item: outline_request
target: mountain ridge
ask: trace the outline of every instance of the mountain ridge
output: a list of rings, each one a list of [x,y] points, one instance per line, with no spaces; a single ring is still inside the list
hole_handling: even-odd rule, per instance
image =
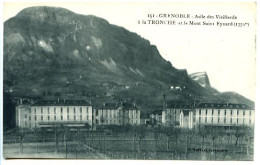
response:
[[[203,87],[190,78],[186,70],[179,70],[172,66],[170,62],[162,58],[157,48],[148,41],[137,34],[119,26],[110,24],[109,22],[101,18],[91,15],[86,16],[75,13],[63,8],[43,7],[31,7],[23,10],[14,17],[9,19],[4,24],[4,90],[9,92],[12,88],[12,95],[35,95],[45,97],[82,97],[89,100],[92,99],[94,104],[99,104],[102,102],[124,100],[132,102],[136,101],[141,107],[149,111],[158,105],[162,105],[164,93],[168,100],[179,100],[192,101],[196,100],[209,101],[215,101],[219,99],[212,90]],[[178,86],[184,90],[171,90],[170,86]]]

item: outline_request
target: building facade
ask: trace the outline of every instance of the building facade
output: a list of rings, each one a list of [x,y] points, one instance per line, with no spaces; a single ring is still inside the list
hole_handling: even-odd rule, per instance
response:
[[[152,125],[162,125],[162,110],[157,110],[153,112],[150,114],[150,122],[148,122]]]
[[[95,119],[95,124],[98,125],[120,125],[122,123],[122,119],[120,119],[121,114],[122,110],[122,108],[116,103],[105,103],[102,107],[96,108],[94,109]]]
[[[166,126],[173,126],[183,128],[189,128],[189,129],[205,127],[222,127],[245,126],[250,126],[250,127],[254,126],[254,109],[244,104],[239,104],[207,103],[201,103],[196,106],[192,104],[174,104],[167,107],[162,111],[162,124]]]
[[[194,124],[193,115],[194,117],[194,109],[192,105],[191,104],[183,103],[178,103],[174,104],[171,104],[165,108],[162,112],[162,124],[166,126],[172,126],[184,128],[193,128]]]
[[[244,104],[230,104],[209,103],[200,103],[195,109],[195,117],[196,127],[213,126],[225,126],[229,127],[236,126],[254,126],[254,109]]]
[[[140,125],[140,109],[136,106],[132,104],[128,103],[106,103],[101,107],[97,108],[96,107],[94,111],[95,117],[95,124],[98,125],[127,125],[125,124],[134,125]]]
[[[91,127],[93,126],[92,106],[87,102],[83,100],[61,100],[63,101],[57,100],[40,100],[32,104],[21,104],[16,107],[16,119],[17,127],[22,128],[30,128],[30,129],[42,127],[53,127],[54,125],[75,126],[83,126],[87,124]]]

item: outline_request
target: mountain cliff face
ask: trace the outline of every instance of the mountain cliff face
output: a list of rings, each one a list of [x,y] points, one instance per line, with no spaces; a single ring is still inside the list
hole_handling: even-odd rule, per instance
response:
[[[203,87],[210,87],[210,84],[208,76],[206,72],[198,72],[190,74],[189,73],[189,77],[195,81],[200,85]]]
[[[136,34],[116,25],[111,25],[107,20],[90,15],[86,16],[77,14],[63,8],[43,7],[31,7],[23,10],[14,17],[8,20],[4,24],[4,90],[9,92],[13,95],[20,95],[48,97],[83,97],[87,99],[92,100],[93,104],[99,104],[97,100],[101,102],[108,101],[116,101],[121,100],[134,101],[142,107],[151,108],[154,104],[158,105],[162,104],[162,96],[166,93],[167,99],[178,100],[216,100],[217,98],[212,92],[193,81],[187,74],[186,70],[179,70],[173,67],[170,62],[163,59],[154,45],[151,45],[149,41]],[[169,90],[171,86],[176,86],[185,87],[185,90],[179,91]],[[209,85],[209,80],[205,81],[200,82]]]

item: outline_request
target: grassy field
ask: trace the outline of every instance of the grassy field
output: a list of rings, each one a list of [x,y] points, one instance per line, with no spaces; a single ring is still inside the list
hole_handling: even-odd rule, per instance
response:
[[[127,132],[115,131],[105,131],[67,130],[65,131],[61,129],[57,130],[28,132],[14,131],[6,133],[4,135],[3,156],[6,158],[34,158],[91,159],[135,159],[148,160],[152,159],[169,160],[253,160],[253,138],[251,133],[243,131],[235,132],[237,131],[224,130],[214,133],[204,131],[178,130],[176,133],[176,130],[171,133],[166,129],[162,129],[155,131],[157,129],[151,129],[141,128],[143,129],[128,130]]]

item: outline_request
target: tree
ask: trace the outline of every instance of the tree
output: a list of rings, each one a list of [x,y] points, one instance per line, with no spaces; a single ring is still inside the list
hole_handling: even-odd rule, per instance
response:
[[[184,131],[184,132],[186,136],[186,145],[185,156],[187,160],[188,158],[189,148],[191,145],[191,138],[192,140],[195,134],[194,130],[187,129],[185,130]]]
[[[164,127],[159,130],[160,131],[166,135],[167,141],[167,151],[171,150],[170,149],[170,139],[174,134],[175,136],[175,141],[176,139],[175,148],[176,148],[175,151],[177,151],[178,141],[179,134],[181,133],[181,129],[180,128],[172,127]]]
[[[142,151],[141,150],[141,144],[142,140],[144,137],[146,133],[146,128],[143,126],[134,126],[134,132],[137,133],[138,137],[138,152]],[[136,137],[134,134],[134,144],[135,142],[135,137]]]
[[[19,138],[21,139],[19,139],[20,149],[20,154],[22,154],[23,150],[23,140],[25,136],[24,131],[25,130],[20,130],[19,136],[20,134]]]

